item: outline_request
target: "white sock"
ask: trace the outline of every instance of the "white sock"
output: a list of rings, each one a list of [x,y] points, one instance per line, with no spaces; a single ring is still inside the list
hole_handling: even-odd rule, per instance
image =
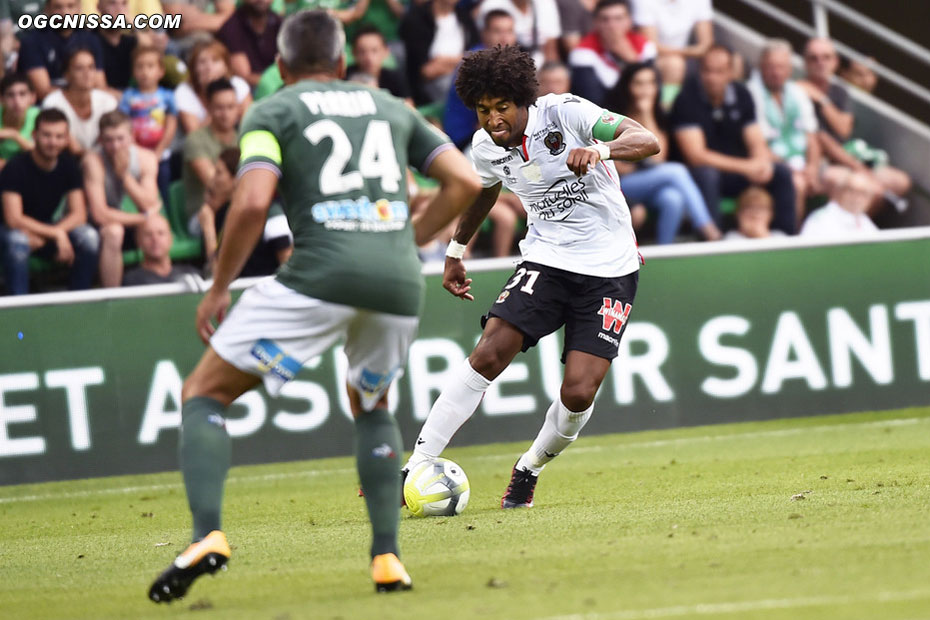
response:
[[[491,382],[474,370],[467,359],[461,367],[444,386],[440,395],[433,405],[417,439],[414,451],[404,468],[410,469],[424,460],[438,457],[446,447],[455,433],[471,416],[477,408],[484,394]]]
[[[549,461],[557,456],[574,441],[593,412],[593,404],[583,411],[575,412],[568,410],[558,398],[549,408],[543,425],[529,450],[523,454],[517,464],[518,469],[525,468],[538,475]]]

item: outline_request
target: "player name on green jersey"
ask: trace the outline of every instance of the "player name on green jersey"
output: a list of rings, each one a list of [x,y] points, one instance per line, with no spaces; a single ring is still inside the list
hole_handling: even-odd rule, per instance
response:
[[[239,175],[260,167],[279,175],[278,189],[294,238],[294,253],[276,276],[283,284],[306,295],[332,302],[401,315],[417,315],[422,305],[423,283],[410,218],[405,177],[408,164],[425,172],[437,154],[452,146],[446,137],[431,127],[419,114],[391,95],[356,84],[340,81],[319,82],[306,79],[252,105],[243,121],[241,132],[242,163]]]
[[[341,116],[353,118],[365,115],[377,115],[377,108],[371,92],[367,91],[324,91],[318,92],[301,93],[300,98],[313,114],[320,114],[328,116]]]

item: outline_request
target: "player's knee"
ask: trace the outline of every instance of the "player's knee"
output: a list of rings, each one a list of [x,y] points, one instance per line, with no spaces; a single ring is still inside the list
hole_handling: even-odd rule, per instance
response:
[[[497,377],[506,367],[509,361],[503,353],[494,346],[484,346],[475,349],[469,357],[469,362],[474,370],[487,379],[492,379]]]
[[[592,404],[597,391],[597,385],[592,381],[585,379],[563,383],[560,393],[560,397],[563,405],[572,412],[580,412],[589,408]]]
[[[504,322],[492,318],[488,323],[480,341],[469,357],[469,362],[474,370],[487,379],[493,380],[507,367],[514,357],[521,349],[524,335]]]

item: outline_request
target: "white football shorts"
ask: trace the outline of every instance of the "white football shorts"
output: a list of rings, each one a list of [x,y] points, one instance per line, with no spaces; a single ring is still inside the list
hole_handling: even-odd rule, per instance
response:
[[[210,344],[220,357],[241,370],[261,377],[267,391],[276,396],[285,383],[293,379],[306,361],[325,352],[340,341],[345,341],[344,351],[348,360],[347,382],[361,393],[364,410],[371,410],[394,380],[401,376],[409,348],[417,334],[419,317],[396,315],[328,302],[303,295],[270,277],[260,281],[245,291],[211,338]]]

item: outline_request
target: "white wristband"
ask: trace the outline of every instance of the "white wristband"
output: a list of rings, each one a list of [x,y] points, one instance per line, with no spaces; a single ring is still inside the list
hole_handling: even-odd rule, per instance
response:
[[[446,252],[446,256],[450,258],[457,259],[461,259],[464,255],[467,246],[459,243],[453,239],[450,242]]]
[[[603,143],[598,143],[587,147],[597,152],[600,161],[602,161],[610,159],[610,149],[608,145]]]

